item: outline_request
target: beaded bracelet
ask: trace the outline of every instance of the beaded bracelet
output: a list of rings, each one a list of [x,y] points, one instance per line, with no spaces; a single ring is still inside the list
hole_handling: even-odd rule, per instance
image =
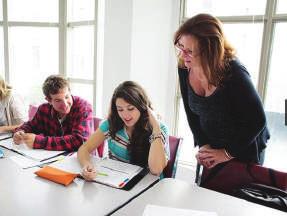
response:
[[[149,138],[149,140],[150,144],[154,142],[155,140],[159,138],[162,139],[162,135],[160,134],[151,134]]]

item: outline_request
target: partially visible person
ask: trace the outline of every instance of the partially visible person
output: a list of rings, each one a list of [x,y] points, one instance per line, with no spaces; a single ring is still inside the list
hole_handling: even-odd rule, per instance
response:
[[[23,98],[19,95],[14,93],[12,88],[0,75],[0,133],[11,132],[16,128],[20,126],[23,122],[27,120],[27,111]]]
[[[37,111],[33,119],[23,124],[23,125],[16,129],[13,138],[15,144],[19,144],[24,143],[31,148],[39,149],[54,150],[76,151],[88,138],[92,131],[93,126],[92,117],[92,107],[87,101],[79,97],[71,95],[69,81],[60,75],[50,75],[45,81],[42,87],[43,92],[48,103],[45,103],[39,106]]]
[[[175,33],[174,42],[175,47],[178,51],[178,56],[179,60],[178,71],[181,92],[185,110],[189,125],[194,137],[195,146],[199,146],[199,150],[196,156],[198,163],[207,168],[211,168],[223,162],[236,158],[241,161],[246,162],[253,162],[262,164],[264,160],[264,151],[267,141],[270,137],[267,127],[266,118],[261,101],[251,81],[250,76],[247,70],[235,56],[235,51],[226,39],[223,31],[221,22],[216,18],[207,14],[199,14],[184,22]]]
[[[99,127],[86,143],[81,146],[78,152],[78,159],[83,168],[83,177],[87,180],[92,180],[96,175],[96,171],[94,166],[91,161],[90,155],[106,138],[108,142],[109,156],[112,159],[119,160],[125,162],[138,165],[144,167],[149,167],[151,173],[157,175],[161,174],[163,170],[166,166],[169,158],[169,148],[167,127],[158,121],[152,111],[151,103],[142,87],[136,83],[131,81],[126,81],[119,85],[115,90],[111,99],[110,112],[107,119],[102,122]]]

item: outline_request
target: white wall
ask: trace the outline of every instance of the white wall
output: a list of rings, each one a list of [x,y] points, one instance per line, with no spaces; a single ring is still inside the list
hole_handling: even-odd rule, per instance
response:
[[[126,0],[122,1],[118,0],[105,0],[105,10],[104,33],[104,54],[103,63],[103,97],[102,110],[103,110],[102,117],[105,117],[107,113],[110,101],[114,88],[122,81],[130,79],[131,50],[132,12],[132,0]]]
[[[107,111],[113,90],[119,83],[125,80],[133,80],[138,82],[145,88],[153,103],[154,107],[162,116],[164,121],[172,131],[172,125],[174,118],[174,104],[176,81],[176,61],[172,41],[173,35],[178,23],[179,5],[179,0],[127,0],[123,1],[113,0],[107,0],[105,7],[105,32],[103,76],[103,110]]]

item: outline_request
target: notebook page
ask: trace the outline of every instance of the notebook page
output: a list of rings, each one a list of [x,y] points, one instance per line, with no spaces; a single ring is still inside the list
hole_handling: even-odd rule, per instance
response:
[[[39,161],[47,159],[58,155],[64,152],[65,151],[50,151],[42,149],[33,149],[29,148],[26,144],[22,144],[18,145],[14,144],[13,140],[11,137],[10,139],[2,140],[0,141],[0,145],[6,148],[17,152],[21,154],[30,158],[31,159]]]

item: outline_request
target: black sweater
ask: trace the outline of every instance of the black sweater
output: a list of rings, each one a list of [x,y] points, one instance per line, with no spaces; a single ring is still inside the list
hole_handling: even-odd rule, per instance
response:
[[[188,78],[188,70],[180,68],[178,70],[181,92],[188,121],[191,130],[194,136],[195,145],[201,146],[208,144],[213,148],[224,148],[233,156],[243,161],[255,162],[259,163],[259,154],[266,146],[267,141],[270,137],[266,124],[266,118],[261,101],[250,79],[249,75],[244,66],[235,60],[230,62],[230,66],[227,73],[228,77],[224,81],[222,86],[217,88],[213,94],[207,97],[198,96],[189,85]]]

